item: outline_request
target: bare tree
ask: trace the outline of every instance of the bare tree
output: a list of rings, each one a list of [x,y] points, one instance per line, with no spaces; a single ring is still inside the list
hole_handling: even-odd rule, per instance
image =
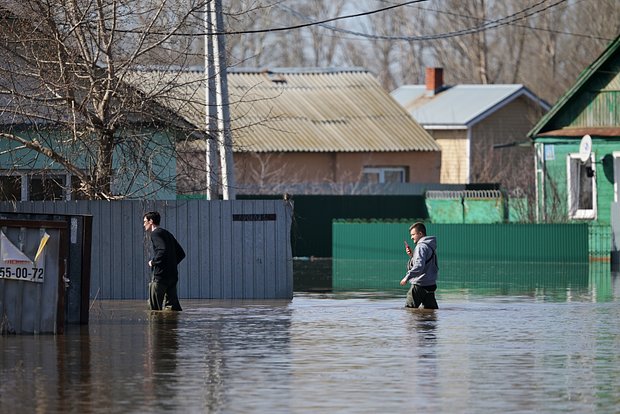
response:
[[[199,13],[205,5],[195,1],[160,0],[125,1],[103,0],[97,2],[74,0],[22,0],[18,2],[4,2],[1,36],[0,91],[5,128],[0,137],[46,158],[45,168],[61,168],[78,178],[80,191],[85,197],[109,199],[130,196],[138,183],[163,186],[174,184],[174,177],[163,172],[175,170],[170,162],[176,136],[165,131],[175,117],[153,106],[126,83],[127,77],[138,67],[156,62],[177,68],[187,65],[191,42],[176,35],[201,21]]]

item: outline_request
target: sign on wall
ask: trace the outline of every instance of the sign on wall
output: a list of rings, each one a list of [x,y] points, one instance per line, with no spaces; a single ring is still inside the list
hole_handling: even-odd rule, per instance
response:
[[[5,233],[0,231],[0,279],[9,279],[39,283],[43,283],[45,276],[45,261],[46,245],[50,236],[46,231],[42,236],[37,251],[33,259],[30,258],[9,240]]]

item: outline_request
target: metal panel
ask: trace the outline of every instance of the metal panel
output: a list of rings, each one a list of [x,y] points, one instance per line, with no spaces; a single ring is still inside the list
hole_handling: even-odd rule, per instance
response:
[[[173,233],[186,250],[187,258],[179,266],[179,294],[181,298],[263,298],[267,299],[292,298],[293,291],[292,256],[290,237],[292,206],[280,200],[243,200],[225,201],[184,200],[180,201],[92,201],[0,203],[0,211],[75,211],[93,216],[91,279],[90,297],[102,299],[145,299],[150,274],[147,263],[151,248],[149,239],[142,229],[142,215],[149,210],[159,210],[162,215],[162,226]],[[245,214],[245,221],[233,222],[233,213]],[[264,220],[266,214],[276,219]]]
[[[9,240],[28,255],[34,257],[40,242],[43,228],[50,237],[46,244],[45,267],[45,278],[43,283],[38,283],[6,279],[0,279],[0,331],[12,333],[59,333],[63,332],[64,315],[60,315],[63,311],[64,298],[58,295],[62,291],[59,287],[65,266],[60,262],[61,252],[61,233],[66,226],[65,222],[41,222],[24,220],[23,223],[29,222],[28,228],[3,224],[2,230]]]
[[[465,190],[463,191],[428,191],[425,200],[429,214],[429,216],[433,223],[500,223],[504,221],[504,200],[500,191],[496,190]]]
[[[573,264],[588,263],[591,238],[588,224],[427,224],[427,233],[437,237],[440,266],[440,273],[446,270],[442,263],[460,263],[475,268],[474,263],[509,263],[511,268],[519,268],[525,265],[547,263],[552,269],[554,264]],[[404,275],[406,260],[404,253],[403,239],[409,240],[408,231],[410,222],[394,223],[367,223],[333,222],[333,288],[340,289],[376,288],[397,287],[394,282]]]

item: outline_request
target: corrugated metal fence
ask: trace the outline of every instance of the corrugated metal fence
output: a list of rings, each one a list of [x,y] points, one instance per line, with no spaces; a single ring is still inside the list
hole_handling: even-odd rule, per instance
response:
[[[181,201],[93,201],[0,203],[0,211],[57,214],[89,214],[93,216],[92,261],[90,299],[146,299],[150,272],[147,263],[152,245],[143,228],[143,214],[155,209],[162,214],[162,226],[174,234],[186,251],[187,257],[180,265],[179,297],[195,299],[268,299],[293,298],[292,256],[290,234],[293,210],[291,204],[280,200],[236,200],[230,201],[185,200]]]
[[[460,263],[459,271],[471,269],[475,272],[476,266],[493,266],[500,263],[510,263],[516,279],[521,277],[526,266],[542,268],[541,263],[553,269],[566,265],[587,263],[594,257],[601,261],[609,260],[609,229],[592,229],[586,223],[576,224],[426,224],[428,234],[437,237],[440,272],[445,273],[450,267],[444,264]],[[395,287],[394,281],[403,276],[406,262],[403,239],[411,243],[408,230],[410,223],[397,222],[389,223],[384,222],[370,223],[335,221],[333,225],[333,287],[349,289]],[[606,256],[601,248],[607,244]]]
[[[499,190],[463,190],[459,191],[427,191],[425,201],[429,216],[434,223],[501,223],[506,219],[505,214],[504,198]]]

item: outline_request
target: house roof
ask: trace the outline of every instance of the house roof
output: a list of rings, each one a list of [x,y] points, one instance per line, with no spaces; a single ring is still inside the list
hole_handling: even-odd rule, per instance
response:
[[[431,96],[427,95],[426,85],[405,85],[394,90],[391,94],[418,122],[426,127],[437,126],[469,127],[484,119],[505,105],[520,97],[525,96],[545,109],[549,108],[548,104],[536,96],[524,86],[520,84],[471,84],[467,85],[458,85],[445,87]]]
[[[547,114],[541,118],[528,134],[529,137],[534,138],[538,136],[551,136],[576,137],[581,138],[584,134],[589,133],[602,136],[619,136],[620,126],[615,126],[603,128],[595,128],[595,132],[587,128],[580,131],[572,128],[560,129],[551,126],[571,101],[586,90],[588,82],[602,66],[615,56],[617,57],[620,50],[620,34],[608,46],[599,57],[590,64],[579,76],[574,84],[560,97]],[[620,67],[616,67],[616,71],[620,70]]]
[[[353,152],[440,151],[438,144],[380,85],[373,75],[362,69],[306,69],[285,68],[268,70],[248,69],[235,69],[227,73],[233,141],[237,149],[259,152]],[[171,72],[166,70],[135,73],[130,82],[199,128],[205,124],[205,100],[204,71]]]

